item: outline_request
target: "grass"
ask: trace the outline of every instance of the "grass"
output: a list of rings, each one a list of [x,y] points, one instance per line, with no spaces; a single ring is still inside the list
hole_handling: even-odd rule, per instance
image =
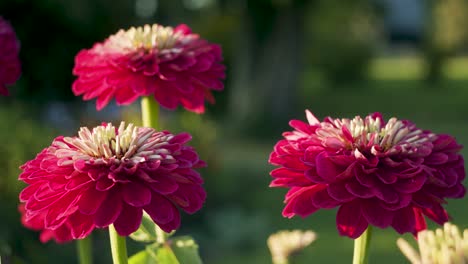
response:
[[[395,57],[382,57],[373,59],[370,64],[369,67],[368,75],[370,79],[379,80],[420,80],[424,78],[426,63],[420,56],[414,55],[415,56]],[[451,80],[468,80],[468,57],[456,57],[450,59],[443,65],[442,72],[444,77]]]

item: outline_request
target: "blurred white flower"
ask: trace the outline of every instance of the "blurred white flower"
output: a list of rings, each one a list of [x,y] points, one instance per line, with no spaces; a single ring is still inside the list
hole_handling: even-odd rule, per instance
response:
[[[450,223],[445,223],[443,229],[439,228],[434,231],[429,230],[425,230],[418,233],[418,242],[419,252],[412,247],[410,245],[407,241],[401,238],[397,239],[397,244],[402,252],[412,264],[461,264],[468,263],[468,229],[465,229],[462,234],[457,226]]]
[[[300,251],[304,248],[312,243],[317,237],[315,232],[308,230],[304,231],[298,230],[289,231],[283,230],[273,234],[268,238],[267,243],[271,253],[272,257],[273,264],[287,264],[288,260],[291,255]]]

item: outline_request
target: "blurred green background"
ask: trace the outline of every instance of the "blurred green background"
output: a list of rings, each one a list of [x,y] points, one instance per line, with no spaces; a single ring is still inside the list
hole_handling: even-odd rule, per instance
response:
[[[227,72],[224,92],[215,94],[217,104],[208,106],[207,113],[201,116],[181,110],[162,112],[163,127],[175,132],[188,131],[194,136],[192,143],[210,166],[202,171],[208,196],[204,209],[192,216],[184,215],[180,234],[192,234],[199,243],[202,256],[206,264],[271,263],[266,243],[268,235],[281,229],[312,229],[318,233],[318,240],[295,258],[295,263],[351,263],[353,241],[338,235],[334,224],[336,210],[321,211],[307,218],[283,219],[281,213],[285,189],[269,189],[271,167],[267,161],[272,147],[281,137],[281,132],[289,130],[288,119],[305,119],[304,109],[309,109],[318,116],[352,117],[380,110],[387,119],[393,116],[414,121],[419,127],[455,136],[461,144],[468,145],[468,58],[464,57],[468,50],[468,1],[461,0],[210,0],[1,0],[0,14],[12,23],[21,42],[22,78],[10,88],[11,96],[0,98],[0,169],[0,254],[4,263],[76,263],[74,244],[57,245],[53,243],[41,244],[36,233],[21,227],[17,210],[18,194],[24,185],[17,181],[20,165],[31,159],[57,135],[74,135],[80,126],[94,126],[104,121],[130,120],[139,123],[139,104],[122,108],[113,104],[96,113],[94,101],[85,102],[73,96],[70,86],[74,79],[71,73],[74,57],[80,49],[88,48],[122,28],[149,23],[168,25],[187,24],[204,38],[222,45]],[[395,244],[396,231],[375,229],[370,263],[405,263]],[[93,233],[95,263],[111,263],[107,234],[103,229]],[[456,224],[468,229],[466,199],[450,201],[447,207]],[[139,246],[130,242],[129,253],[138,251]]]

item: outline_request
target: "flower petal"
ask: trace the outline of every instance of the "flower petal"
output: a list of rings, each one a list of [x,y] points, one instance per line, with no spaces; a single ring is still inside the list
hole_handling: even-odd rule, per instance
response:
[[[113,223],[117,218],[120,214],[122,209],[123,203],[116,193],[109,193],[104,201],[99,208],[95,215],[94,221],[96,226],[101,228],[106,227]]]
[[[136,231],[139,227],[141,223],[143,212],[141,208],[134,207],[124,203],[120,214],[113,224],[118,234],[122,236],[127,236]]]
[[[374,199],[365,199],[362,204],[362,214],[366,219],[368,223],[381,228],[386,228],[392,224],[395,213],[396,212],[387,210],[380,206],[378,201]]]
[[[175,219],[179,212],[172,202],[162,196],[157,194],[153,194],[152,199],[150,204],[144,207],[144,209],[157,224],[160,225],[170,223],[174,219]]]
[[[336,221],[337,227],[339,234],[343,236],[347,236],[354,239],[358,238],[367,228],[368,224],[366,220],[363,216],[361,212],[361,207],[360,202],[356,200],[352,202],[343,204],[338,210],[336,217]]]
[[[131,206],[140,207],[144,206],[150,203],[151,199],[151,191],[145,186],[140,183],[132,181],[126,184],[122,187],[122,192],[124,201]]]

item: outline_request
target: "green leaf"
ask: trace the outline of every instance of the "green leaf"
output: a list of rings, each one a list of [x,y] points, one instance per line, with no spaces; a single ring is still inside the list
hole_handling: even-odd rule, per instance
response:
[[[139,228],[133,233],[130,236],[132,239],[141,242],[153,242],[157,240],[156,237],[157,237],[156,230],[156,225],[147,213],[143,213],[142,221]]]
[[[188,236],[183,236],[179,237],[176,237],[170,240],[170,244],[173,252],[177,258],[180,263],[187,264],[202,264],[202,261],[199,255],[198,246],[192,237]]]
[[[167,264],[180,264],[173,252],[168,244],[159,245],[156,243],[146,247],[146,250],[156,263]],[[184,264],[186,263],[181,262]]]
[[[135,254],[129,258],[128,263],[131,264],[155,264],[155,261],[151,256],[146,250],[144,250]]]

